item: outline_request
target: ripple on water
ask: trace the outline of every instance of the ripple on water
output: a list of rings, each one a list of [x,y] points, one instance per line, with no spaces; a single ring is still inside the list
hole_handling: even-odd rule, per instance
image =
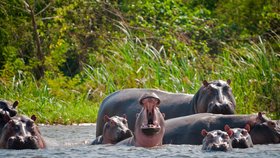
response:
[[[147,148],[124,146],[102,145],[89,145],[95,137],[95,125],[90,124],[81,126],[76,125],[74,126],[40,126],[41,132],[47,142],[48,148],[40,150],[1,150],[0,154],[0,158],[17,157],[17,158],[26,157],[46,158],[53,157],[64,158],[81,157],[85,158],[100,157],[157,157],[163,158],[176,157],[222,157],[248,157],[252,158],[257,157],[280,157],[280,144],[262,145],[256,145],[252,148],[246,149],[234,149],[229,152],[203,152],[201,149],[201,145],[165,145],[158,147],[151,148]]]

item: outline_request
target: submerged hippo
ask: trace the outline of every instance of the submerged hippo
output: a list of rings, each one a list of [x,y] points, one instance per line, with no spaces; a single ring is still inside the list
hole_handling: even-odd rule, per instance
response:
[[[226,132],[219,130],[215,130],[207,132],[208,131],[204,129],[201,131],[201,135],[204,137],[202,143],[202,150],[211,151],[227,151],[232,150],[232,140],[229,138],[232,136],[233,132],[230,130],[229,130]]]
[[[218,130],[223,130],[226,124],[233,128],[244,128],[248,124],[250,125],[250,129],[249,133],[251,136],[253,144],[263,144],[276,143],[280,143],[280,130],[279,126],[276,121],[267,119],[263,114],[259,112],[258,114],[244,115],[226,115],[206,113],[195,114],[193,115],[181,117],[170,119],[165,121],[166,131],[163,140],[163,144],[201,144],[203,138],[200,134],[201,129],[206,129],[207,131]]]
[[[253,143],[251,137],[249,133],[250,129],[250,125],[248,124],[246,124],[244,128],[231,128],[227,125],[225,125],[224,130],[228,132],[232,131],[232,133],[233,133],[231,137],[232,143],[232,147],[235,148],[246,148],[253,147]]]
[[[0,134],[1,134],[2,129],[6,123],[6,120],[3,118],[7,116],[4,116],[7,115],[10,117],[12,117],[16,115],[17,113],[16,106],[17,108],[18,102],[19,101],[15,101],[14,103],[9,102],[5,100],[0,100]]]
[[[155,93],[150,93],[152,94],[144,94],[139,101],[142,106],[142,108],[139,114],[137,114],[137,118],[135,123],[135,127],[134,136],[124,140],[118,143],[117,145],[126,145],[140,147],[152,147],[162,145],[162,139],[165,131],[164,120],[164,114],[161,113],[158,107],[160,102],[160,101]]]
[[[9,118],[8,117],[9,120],[5,125],[3,128],[2,133],[0,136],[0,148],[7,149],[35,149],[44,148],[46,147],[45,142],[42,137],[40,133],[39,129],[34,122],[37,118],[33,115],[31,119],[25,116],[17,116]]]
[[[99,109],[97,121],[96,132],[96,137],[102,134],[103,127],[105,122],[103,120],[104,115],[108,115],[111,116],[115,115],[120,116],[126,113],[129,127],[134,132],[134,126],[136,118],[136,113],[139,113],[141,109],[138,101],[141,96],[146,93],[154,93],[161,98],[161,102],[160,111],[165,113],[165,119],[167,119],[199,113],[203,113],[207,112],[212,113],[231,114],[235,114],[235,109],[236,103],[230,87],[231,80],[227,80],[227,82],[221,80],[217,80],[209,83],[206,81],[204,81],[202,86],[196,94],[171,93],[169,92],[151,89],[125,89],[111,94],[104,99]]]
[[[103,134],[95,139],[92,143],[92,145],[101,144],[115,144],[123,140],[132,136],[133,135],[131,130],[128,129],[128,127],[127,120],[125,116],[123,117],[116,116],[110,117],[106,115],[104,117],[105,122],[106,122],[103,129]]]

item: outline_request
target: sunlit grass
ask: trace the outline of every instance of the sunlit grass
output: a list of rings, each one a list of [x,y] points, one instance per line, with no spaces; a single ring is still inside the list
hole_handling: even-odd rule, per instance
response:
[[[268,42],[265,42],[260,38],[258,43],[253,43],[237,48],[228,46],[220,55],[199,54],[191,51],[185,52],[173,52],[167,55],[164,47],[157,49],[150,45],[142,42],[136,38],[132,39],[130,34],[126,39],[117,43],[111,42],[111,46],[109,50],[104,50],[104,62],[97,64],[100,66],[85,65],[82,73],[72,78],[68,78],[59,76],[56,78],[46,78],[40,81],[36,81],[31,75],[20,72],[13,78],[7,81],[1,81],[1,98],[12,100],[19,100],[19,112],[28,115],[34,114],[38,116],[38,121],[42,123],[55,123],[66,124],[88,122],[95,122],[97,117],[98,108],[104,98],[111,93],[124,88],[154,88],[173,92],[194,93],[198,90],[201,85],[203,80],[231,79],[233,92],[237,102],[237,113],[254,113],[260,111],[266,112],[273,118],[279,118],[280,104],[279,94],[280,90],[280,53],[275,51],[270,47]],[[274,39],[280,41],[279,35]]]

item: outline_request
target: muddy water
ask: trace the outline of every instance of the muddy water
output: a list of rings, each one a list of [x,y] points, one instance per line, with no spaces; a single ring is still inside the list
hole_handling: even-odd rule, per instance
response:
[[[17,157],[15,158],[26,157],[34,157],[38,158],[53,157],[61,158],[84,157],[82,158],[91,157],[159,157],[167,157],[165,158],[174,157],[251,157],[275,157],[280,158],[280,144],[262,145],[256,145],[252,148],[246,149],[234,149],[229,152],[205,152],[201,151],[201,145],[165,145],[160,147],[152,148],[147,148],[105,145],[89,145],[95,136],[95,124],[90,125],[70,126],[40,126],[41,131],[47,143],[48,147],[47,149],[37,150],[6,150],[0,149],[0,158]]]

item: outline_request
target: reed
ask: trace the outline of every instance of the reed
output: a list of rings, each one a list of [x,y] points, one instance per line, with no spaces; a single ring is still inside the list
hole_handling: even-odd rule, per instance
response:
[[[57,77],[59,78],[46,78],[37,82],[31,75],[20,72],[13,79],[6,81],[2,80],[0,88],[1,98],[20,101],[19,112],[28,115],[36,114],[39,118],[39,122],[53,124],[58,123],[63,124],[67,124],[96,121],[99,106],[104,98],[111,93],[126,88],[154,88],[174,92],[195,93],[202,84],[202,80],[231,79],[232,83],[231,86],[237,102],[237,113],[254,113],[260,111],[266,111],[271,118],[279,119],[279,102],[280,82],[279,78],[280,67],[279,52],[275,52],[270,46],[268,42],[265,42],[260,38],[258,42],[240,46],[238,48],[230,46],[226,47],[222,54],[215,55],[201,54],[193,51],[181,52],[174,52],[167,54],[164,47],[156,48],[135,38],[127,32],[128,35],[126,40],[110,43],[110,49],[102,51],[103,59],[97,66],[88,64],[84,66],[84,71],[73,78]],[[274,39],[280,43],[279,36]]]

